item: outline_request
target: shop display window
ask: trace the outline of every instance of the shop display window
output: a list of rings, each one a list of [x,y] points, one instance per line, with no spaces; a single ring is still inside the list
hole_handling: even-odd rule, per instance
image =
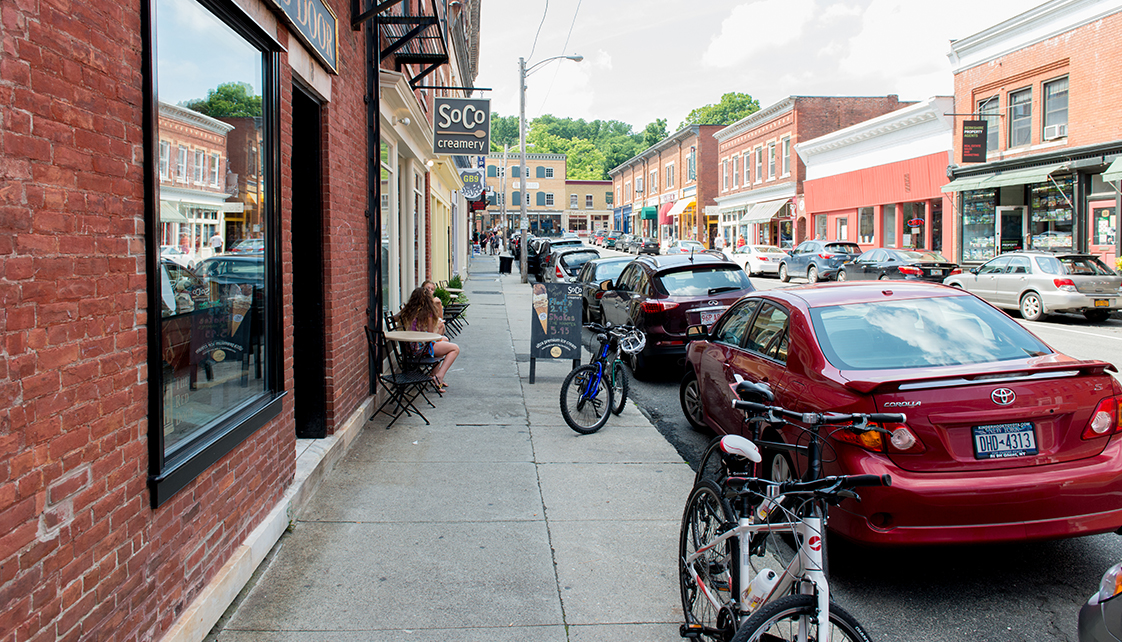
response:
[[[1074,180],[1072,176],[1055,177],[1050,182],[1031,185],[1030,192],[1031,219],[1030,223],[1031,249],[1047,251],[1073,250],[1073,210]]]
[[[149,253],[156,256],[148,285],[160,319],[152,334],[151,385],[155,390],[149,436],[154,506],[161,503],[277,413],[276,337],[270,330],[278,303],[271,264],[275,257],[275,142],[275,82],[272,67],[279,45],[253,24],[239,22],[237,9],[220,1],[157,0],[154,9],[154,74],[151,81],[158,109],[148,120],[156,130],[151,138],[179,148],[176,178],[167,176],[150,196],[149,208],[178,239],[150,238]],[[179,179],[189,158],[193,158],[194,182],[185,186]],[[184,63],[183,51],[194,51],[189,71]],[[210,158],[212,173],[203,165]]]
[[[863,207],[858,209],[859,225],[859,233],[858,242],[864,244],[870,244],[874,242],[874,213],[872,207]]]
[[[995,256],[996,207],[996,190],[975,190],[962,193],[963,208],[962,217],[962,261],[988,261]]]

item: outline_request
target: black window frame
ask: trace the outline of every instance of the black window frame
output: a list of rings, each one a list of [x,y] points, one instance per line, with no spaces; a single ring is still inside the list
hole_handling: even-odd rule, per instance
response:
[[[266,307],[264,325],[264,393],[233,409],[170,458],[166,456],[164,444],[161,327],[159,315],[161,290],[159,283],[159,128],[156,0],[145,0],[142,4],[142,85],[144,111],[146,256],[148,319],[147,329],[148,359],[148,435],[149,469],[148,484],[152,509],[160,507],[249,437],[280,414],[284,395],[282,369],[283,346],[280,324],[282,303],[280,249],[280,157],[281,55],[285,50],[284,46],[254,21],[246,11],[230,0],[194,0],[261,53],[262,67],[262,122],[264,147],[263,172],[266,184],[263,216],[272,232],[265,240]]]

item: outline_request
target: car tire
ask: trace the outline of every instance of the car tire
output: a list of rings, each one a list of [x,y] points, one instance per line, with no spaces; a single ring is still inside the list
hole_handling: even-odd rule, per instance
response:
[[[818,282],[819,278],[818,270],[816,266],[812,264],[808,267],[807,274],[807,281],[812,284]]]
[[[842,268],[837,274],[836,280],[839,282],[844,282],[848,280],[847,272]]]
[[[889,277],[885,274],[883,274],[878,277],[878,280],[889,280]]]
[[[789,282],[789,276],[786,264],[782,262],[779,267],[778,275],[781,282]]]
[[[1110,316],[1112,312],[1105,310],[1088,310],[1083,312],[1083,314],[1088,321],[1099,323],[1107,320]]]
[[[628,358],[629,364],[632,370],[632,376],[637,380],[646,380],[646,375],[647,361],[640,351],[639,353],[631,354]]]
[[[586,324],[590,322],[590,313],[587,301],[582,301],[582,324]]]
[[[1022,316],[1025,320],[1032,321],[1038,321],[1042,319],[1046,316],[1042,302],[1038,293],[1030,291],[1024,294],[1021,298],[1019,307]]]
[[[692,368],[687,367],[687,372],[680,385],[679,397],[682,410],[690,426],[696,431],[709,431],[708,427],[704,422],[702,404],[698,379]]]

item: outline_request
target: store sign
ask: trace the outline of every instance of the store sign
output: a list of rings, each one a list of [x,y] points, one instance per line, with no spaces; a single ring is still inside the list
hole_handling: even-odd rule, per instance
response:
[[[963,122],[962,141],[962,162],[985,162],[987,153],[988,123],[984,120],[968,120]]]
[[[483,173],[476,169],[468,169],[466,170],[461,170],[460,174],[463,185],[462,193],[467,199],[472,200],[476,199],[482,194],[484,186]]]
[[[438,154],[450,154],[473,155],[486,154],[490,148],[489,140],[490,126],[490,99],[436,97],[435,102],[433,153]]]
[[[312,51],[333,73],[337,73],[337,18],[323,0],[272,0],[274,5],[280,9],[289,25],[293,27],[300,40],[304,42]]]
[[[907,225],[910,227],[921,227],[925,221],[921,218],[912,218],[907,221]]]

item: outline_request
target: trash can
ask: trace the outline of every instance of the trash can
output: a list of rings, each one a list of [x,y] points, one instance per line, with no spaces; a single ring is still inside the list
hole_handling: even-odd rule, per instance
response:
[[[502,274],[509,274],[512,272],[513,256],[505,255],[501,255],[499,258],[499,272]]]

